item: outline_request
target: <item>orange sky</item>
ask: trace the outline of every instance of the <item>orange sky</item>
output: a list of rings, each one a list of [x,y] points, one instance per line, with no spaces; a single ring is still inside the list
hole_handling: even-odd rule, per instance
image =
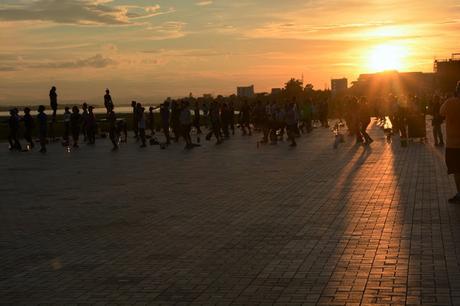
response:
[[[460,52],[457,45],[460,40],[460,3],[452,0],[365,1],[355,0],[266,1],[260,0],[196,0],[147,1],[137,0],[3,0],[0,4],[0,105],[47,102],[48,89],[56,84],[61,101],[101,103],[106,86],[111,89],[116,103],[127,103],[133,99],[151,103],[160,101],[167,96],[200,95],[204,93],[225,94],[234,93],[236,86],[254,84],[257,91],[268,91],[273,87],[280,87],[288,78],[305,76],[305,81],[314,84],[316,88],[325,88],[333,77],[347,77],[352,82],[359,74],[389,68],[396,68],[406,71],[432,71],[433,59],[449,57],[452,52]]]

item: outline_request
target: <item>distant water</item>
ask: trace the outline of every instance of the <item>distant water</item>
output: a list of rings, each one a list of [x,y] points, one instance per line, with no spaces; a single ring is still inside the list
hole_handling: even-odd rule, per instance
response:
[[[115,107],[115,113],[125,114],[127,113],[131,113],[132,111],[132,107],[130,106],[121,106],[119,107]],[[104,114],[107,112],[106,111],[105,107],[95,107],[93,111],[96,114]],[[36,115],[38,106],[32,106],[31,109],[31,113],[32,115]],[[10,116],[9,115],[9,111],[0,111],[0,117]],[[57,113],[58,115],[62,115],[64,113],[64,109],[58,109]],[[52,114],[52,111],[48,106],[45,112],[45,113],[50,114]],[[23,115],[23,108],[19,108],[20,113],[18,114]],[[143,106],[146,108],[146,112],[148,112],[148,108],[151,106]],[[159,112],[159,109],[155,109],[154,112]],[[80,110],[81,113],[81,106],[79,106]]]

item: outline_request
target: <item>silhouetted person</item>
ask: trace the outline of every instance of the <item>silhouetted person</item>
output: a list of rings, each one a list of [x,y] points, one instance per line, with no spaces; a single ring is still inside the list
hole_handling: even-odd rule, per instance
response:
[[[296,113],[295,103],[293,102],[287,105],[286,106],[285,117],[286,123],[286,127],[288,140],[292,141],[291,142],[290,146],[293,147],[297,146],[296,140],[295,140],[297,132],[298,124],[298,117]]]
[[[354,136],[356,140],[356,144],[362,144],[363,142],[363,138],[360,131],[360,121],[359,106],[358,99],[355,97],[351,97],[348,102],[345,112],[346,112],[348,131],[349,129],[349,134],[350,136]]]
[[[279,134],[279,140],[283,141],[284,133],[284,132],[286,128],[286,111],[285,107],[279,106],[276,111],[276,118],[277,126],[277,130]]]
[[[73,145],[74,149],[79,147],[78,141],[79,143],[79,138],[81,126],[82,118],[78,107],[77,106],[73,106],[72,110],[71,119],[70,123],[73,141]]]
[[[311,98],[306,98],[302,106],[302,114],[303,124],[307,133],[311,133],[312,129],[313,131],[312,122],[312,103]]]
[[[269,117],[268,118],[269,130],[269,134],[270,144],[275,145],[277,144],[277,135],[276,135],[278,127],[277,120],[277,111],[278,105],[277,107],[276,101],[272,101],[268,108],[269,108],[267,112],[268,112]]]
[[[136,107],[137,113],[137,114],[138,136],[141,141],[141,148],[145,148],[146,146],[146,131],[145,133],[146,127],[145,109],[146,108],[142,107],[141,103],[137,103]]]
[[[230,125],[230,130],[232,131],[232,135],[235,135],[235,110],[234,103],[235,102],[231,101],[229,103],[229,107]]]
[[[210,106],[209,115],[209,120],[211,125],[211,129],[209,133],[207,135],[205,139],[209,141],[213,135],[215,136],[217,140],[216,144],[219,145],[222,143],[221,132],[220,134],[221,126],[219,110],[219,106],[216,101],[213,101]]]
[[[242,131],[242,136],[247,135],[251,136],[252,134],[250,124],[250,114],[251,110],[248,101],[245,101],[242,106],[240,112],[240,124]],[[247,131],[246,132],[246,127],[249,130]]]
[[[446,118],[446,150],[445,157],[448,170],[448,174],[453,174],[455,181],[457,190],[457,194],[448,201],[451,203],[460,204],[460,119],[460,80],[456,86],[455,97],[449,99],[440,107],[440,114]]]
[[[366,97],[362,97],[360,101],[359,110],[359,122],[360,132],[364,141],[365,144],[368,145],[373,142],[373,140],[369,135],[367,132],[367,129],[371,121],[370,116],[371,118],[370,110]]]
[[[35,145],[34,144],[32,137],[32,135],[34,127],[34,120],[30,113],[30,108],[26,107],[25,109],[24,107],[24,114],[23,119],[25,131],[24,129],[24,137],[28,144],[29,149],[33,149]]]
[[[71,115],[70,108],[66,106],[64,112],[63,117],[64,129],[63,140],[62,144],[65,146],[69,146],[69,142],[70,142],[69,138],[70,132],[71,126],[70,128],[71,120]]]
[[[54,130],[54,126],[56,122],[57,118],[57,111],[58,107],[57,96],[58,96],[56,90],[57,90],[55,86],[53,86],[50,91],[49,95],[50,101],[50,106],[53,112],[52,111],[52,116],[50,132],[51,135],[50,136],[53,141],[55,140]]]
[[[170,125],[174,135],[174,141],[177,142],[179,141],[181,127],[180,126],[180,115],[181,111],[176,101],[173,101],[171,105],[171,118]]]
[[[193,124],[196,129],[198,135],[202,134],[202,132],[200,126],[200,110],[199,103],[197,102],[195,102],[194,109],[194,117]]]
[[[223,134],[226,139],[228,139],[230,136],[230,129],[231,117],[229,108],[227,104],[225,103],[222,104],[221,113],[221,121]]]
[[[181,133],[185,140],[186,144],[186,149],[189,149],[193,147],[193,143],[192,142],[190,133],[191,131],[192,121],[192,117],[190,112],[189,103],[188,101],[183,101],[182,103],[182,107],[180,113],[180,117]]]
[[[321,124],[321,126],[327,128],[329,127],[328,122],[328,120],[329,106],[327,101],[324,100],[320,102],[318,111],[319,117]]]
[[[203,118],[204,126],[207,128],[209,128],[209,107],[208,102],[204,101],[202,105]]]
[[[137,141],[139,139],[138,120],[138,104],[136,101],[132,101],[131,103],[132,111],[132,115],[133,127],[134,137]]]
[[[19,125],[19,123],[20,119],[18,113],[18,111],[15,107],[15,109],[10,110],[10,116],[8,120],[8,124],[9,130],[8,140],[10,145],[10,149],[11,151],[15,150],[22,151],[22,148],[20,143],[18,139]]]
[[[83,103],[82,106],[82,113],[81,115],[82,125],[81,129],[84,139],[83,141],[86,142],[88,141],[88,137],[87,124],[89,114],[88,111],[88,107],[87,103]]]
[[[114,106],[112,98],[110,94],[110,90],[108,89],[106,89],[104,97],[104,106],[106,109],[108,115],[109,111],[109,110],[114,108]]]
[[[270,106],[269,102],[266,102],[265,105],[262,105],[262,110],[263,114],[260,120],[261,120],[261,127],[263,135],[263,137],[260,143],[268,143],[270,128],[269,124]]]
[[[109,128],[109,137],[113,145],[112,151],[115,151],[119,149],[118,142],[119,135],[118,132],[117,120],[116,115],[114,111],[114,106],[110,105],[108,109],[108,116],[107,116]]]
[[[400,142],[402,147],[406,147],[407,145],[407,135],[408,137],[407,130],[407,108],[400,99],[398,101],[395,119],[396,123],[396,131],[399,132],[400,136]]]
[[[440,111],[441,103],[440,105],[440,100],[439,96],[435,96],[432,103],[431,107],[432,117],[432,123],[433,135],[435,143],[435,146],[444,146],[444,140],[441,127],[444,120],[443,116],[441,116]]]
[[[166,139],[166,145],[169,145],[170,143],[170,135],[169,131],[170,125],[170,120],[169,101],[168,103],[167,101],[163,103],[160,108],[160,113],[162,128],[164,134]]]
[[[37,123],[38,121],[38,132],[41,149],[40,150],[41,153],[46,153],[47,149],[46,149],[48,121],[47,116],[44,111],[45,111],[45,107],[41,104],[38,108]]]
[[[93,111],[94,107],[93,106],[89,106],[88,111],[88,116],[86,122],[86,126],[88,143],[91,144],[95,144],[95,138],[97,126],[97,123],[95,115]]]
[[[154,113],[154,109],[153,107],[149,107],[148,122],[148,124],[150,131],[151,136],[155,135],[155,124]]]

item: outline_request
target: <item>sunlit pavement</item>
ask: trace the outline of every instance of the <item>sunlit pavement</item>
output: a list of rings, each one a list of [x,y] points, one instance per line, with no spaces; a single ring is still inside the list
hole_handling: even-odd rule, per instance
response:
[[[372,133],[376,141],[368,148],[356,146],[350,138],[335,151],[333,147],[333,133],[326,129],[316,129],[312,135],[302,136],[296,149],[288,148],[287,143],[256,147],[256,137],[238,136],[220,146],[205,142],[203,147],[186,152],[180,144],[162,151],[158,147],[138,148],[132,141],[115,153],[111,153],[108,141],[100,141],[94,148],[83,146],[79,150],[68,153],[58,145],[51,146],[46,156],[37,152],[16,154],[5,151],[0,153],[1,182],[0,229],[0,302],[15,304],[76,304],[80,303],[111,304],[245,304],[404,305],[460,305],[460,207],[446,203],[454,191],[453,179],[447,176],[442,150],[429,144],[414,143],[402,149],[397,142],[388,145],[381,131],[374,126]]]

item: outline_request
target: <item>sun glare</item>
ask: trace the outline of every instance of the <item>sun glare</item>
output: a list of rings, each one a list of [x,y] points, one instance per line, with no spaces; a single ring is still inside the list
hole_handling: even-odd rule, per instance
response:
[[[389,70],[402,70],[405,66],[405,62],[408,52],[407,48],[397,45],[384,44],[374,47],[371,51],[368,60],[368,68],[372,70],[372,72],[377,72]]]

